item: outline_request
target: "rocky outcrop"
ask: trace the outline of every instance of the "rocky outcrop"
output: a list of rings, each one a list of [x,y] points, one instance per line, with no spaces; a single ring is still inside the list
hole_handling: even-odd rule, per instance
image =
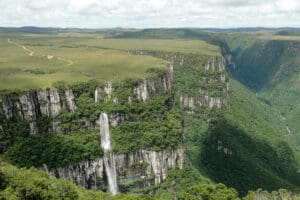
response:
[[[62,178],[72,183],[83,186],[87,188],[93,189],[97,189],[100,183],[99,180],[103,179],[104,171],[103,161],[102,157],[92,161],[85,161],[72,165],[70,165],[66,167],[64,167],[48,170],[47,167],[44,167],[44,170],[56,177]]]
[[[153,151],[143,150],[133,153],[115,155],[115,159],[118,183],[121,187],[122,184],[127,185],[131,183],[133,187],[140,187],[149,186],[161,183],[167,178],[167,174],[170,169],[174,169],[177,167],[182,170],[185,160],[184,149],[180,148],[170,151],[163,151],[157,152]],[[65,167],[48,170],[49,173],[59,178],[62,178],[71,182],[82,186],[88,188],[96,189],[106,182],[104,163],[102,158],[99,158],[93,161],[86,161]]]
[[[134,94],[140,102],[145,102],[149,100],[154,95],[160,93],[171,92],[172,88],[171,84],[172,78],[167,76],[171,76],[173,74],[170,72],[168,73],[171,74],[164,77],[162,77],[155,79],[151,78],[143,79],[143,80],[138,86],[134,88]]]
[[[172,88],[173,72],[173,65],[174,64],[170,63],[167,66],[166,75],[161,77],[157,77],[145,78],[139,81],[137,85],[132,88],[133,89],[133,93],[129,96],[128,97],[128,102],[133,102],[134,98],[138,100],[140,102],[145,102],[151,99],[151,97],[157,94],[162,93],[171,92]],[[112,100],[115,104],[119,104],[119,100],[117,94],[115,94],[116,88],[110,83],[106,83],[104,87],[104,88],[99,87],[95,88],[94,97],[94,101],[97,102]],[[122,83],[118,83],[120,84],[115,87],[122,87]],[[101,91],[103,91],[106,93],[101,93]],[[123,89],[127,89],[129,88],[125,88]]]
[[[137,87],[135,88],[134,89],[134,93],[137,97],[139,101],[143,101],[144,102],[148,100],[149,98],[148,89],[147,85],[148,86],[146,79],[144,79],[143,83]],[[150,88],[155,90],[155,88],[153,87]],[[152,86],[154,85],[152,84],[151,84]]]
[[[118,113],[110,115],[109,122],[110,120],[110,125],[112,126],[116,126],[122,122],[128,120],[128,116],[124,115],[126,114],[121,113]]]
[[[101,88],[97,87],[96,86],[94,97],[95,104],[96,103],[100,100],[101,94],[100,96],[101,92]]]
[[[5,116],[7,120],[11,120],[13,117],[13,109],[14,103],[13,105],[9,98],[6,97],[2,99],[1,98],[0,102],[2,105],[2,109]],[[22,114],[19,116],[23,116]]]
[[[225,59],[222,57],[215,57],[211,59],[210,59],[206,62],[205,67],[204,65],[205,70],[216,71],[221,72],[225,71]]]
[[[161,183],[167,178],[167,174],[168,170],[173,169],[177,167],[181,169],[183,168],[184,160],[184,151],[181,147],[180,149],[169,151],[162,151],[158,152],[154,151],[141,150],[137,152],[129,154],[121,154],[116,156],[116,163],[117,173],[120,181],[130,181],[134,178],[131,178],[135,176],[141,179],[144,184],[148,184],[148,186]],[[151,175],[153,176],[151,180]]]
[[[179,97],[179,102],[181,106],[188,109],[193,112],[196,108],[206,106],[209,108],[221,108],[227,105],[228,101],[229,84],[226,78],[225,70],[226,60],[220,56],[209,58],[203,66],[204,70],[207,71],[207,76],[205,75],[202,76],[203,81],[198,82],[206,82],[207,88],[211,87],[212,88],[219,84],[222,85],[223,89],[219,89],[220,86],[216,90],[212,89],[202,89],[199,83],[199,94],[189,94],[186,89],[182,90],[180,89],[176,92]],[[129,51],[130,54],[137,55],[151,55],[168,61],[166,79],[162,80],[166,83],[164,88],[170,91],[172,82],[176,77],[180,77],[182,74],[176,74],[176,69],[174,73],[174,65],[177,70],[182,67],[195,65],[195,63],[201,63],[204,58],[200,56],[199,58],[195,55],[186,55],[178,53],[164,53],[158,54],[155,52],[144,50],[138,50],[134,51]],[[138,86],[137,91],[138,96],[143,102],[147,98],[147,94],[148,94],[146,89],[145,84]],[[214,92],[216,91],[222,91],[220,92]],[[197,81],[194,82],[197,84]],[[181,82],[184,80],[180,80]],[[173,88],[176,90],[177,88]]]
[[[53,89],[39,90],[37,92],[37,97],[39,105],[38,104],[41,114],[48,116],[57,116],[60,112],[62,108],[61,103],[60,96],[57,89],[55,88],[51,88]],[[70,90],[68,93],[66,90],[66,95],[70,93]],[[72,107],[72,102],[71,105]],[[74,99],[74,96],[73,97]]]
[[[48,116],[52,115],[51,114],[51,110],[50,95],[48,90],[39,90],[41,91],[37,91],[37,96],[40,107],[41,114]]]
[[[201,80],[202,84],[206,84],[204,88],[199,84],[198,93],[188,94],[183,92],[179,93],[179,101],[181,106],[188,109],[193,111],[197,108],[205,106],[209,108],[221,108],[227,106],[228,100],[229,84],[225,74],[225,59],[221,57],[215,57],[210,59],[205,63],[204,67],[205,71],[209,71],[209,74]]]
[[[36,108],[37,102],[34,93],[29,92],[24,94],[19,97],[19,101],[21,105],[22,110],[24,118],[24,119],[29,120],[35,120],[37,117],[37,112]]]
[[[223,153],[228,156],[231,156],[233,153],[232,149],[221,140],[217,140],[212,144],[212,148],[221,153]]]
[[[73,93],[71,89],[67,89],[65,92],[66,101],[68,109],[71,112],[75,112],[77,109],[77,107],[75,103],[75,98]]]
[[[104,92],[105,91],[107,95],[107,99],[106,100],[110,99],[112,95],[113,87],[112,89],[112,85],[109,81],[108,84],[107,82],[104,88]]]
[[[214,108],[212,107],[220,108],[224,107],[227,103],[226,99],[221,97],[209,97],[209,108]]]
[[[50,102],[50,110],[51,116],[57,116],[60,112],[62,108],[61,102],[60,98],[61,99],[57,89],[53,88],[55,89],[51,89],[49,90]]]
[[[16,122],[20,122],[25,120],[29,122],[30,130],[30,134],[35,134],[39,132],[39,128],[37,122],[38,118],[44,116],[53,117],[58,116],[62,109],[62,98],[57,89],[53,88],[51,89],[40,90],[34,91],[26,91],[19,95],[15,94],[10,94],[4,97],[0,102],[0,107],[2,107],[3,113],[7,121],[13,120]],[[68,111],[73,112],[77,111],[77,107],[75,102],[75,98],[71,89],[67,89],[64,94],[65,94],[66,103]],[[60,130],[59,126],[59,122],[53,122],[53,130],[51,131],[56,131]]]
[[[211,97],[208,95],[203,95],[205,96],[196,101],[194,97],[191,97],[185,94],[181,94],[180,97],[180,105],[184,107],[193,110],[198,107],[201,107],[205,105],[209,107],[207,108],[221,108],[227,105],[227,99],[223,97]]]
[[[35,93],[27,92],[19,97],[19,101],[21,106],[23,117],[24,119],[29,121],[30,131],[31,134],[35,134],[38,133],[38,128],[35,120],[36,120],[38,115],[39,115],[37,108],[37,100],[36,95]]]
[[[180,97],[180,104],[185,107],[192,109],[192,110],[195,109],[196,105],[195,106],[195,101],[193,97],[189,97],[189,96],[185,94],[181,94]],[[199,102],[197,102],[197,104],[200,104],[199,107],[200,105],[201,107],[201,103]]]

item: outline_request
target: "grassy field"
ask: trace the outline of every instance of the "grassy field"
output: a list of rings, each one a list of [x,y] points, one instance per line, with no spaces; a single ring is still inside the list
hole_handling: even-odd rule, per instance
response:
[[[140,49],[147,50],[156,50],[170,52],[174,52],[195,53],[203,55],[217,55],[219,50],[216,46],[210,45],[202,41],[174,40],[154,40],[132,39],[104,39],[99,36],[69,37],[42,35],[26,35],[18,34],[10,36],[1,34],[0,39],[0,90],[9,89],[27,89],[51,87],[55,82],[62,81],[69,83],[84,81],[92,79],[111,81],[121,80],[127,78],[139,78],[147,76],[146,69],[151,68],[163,68],[167,62],[148,56],[129,55],[127,51]]]

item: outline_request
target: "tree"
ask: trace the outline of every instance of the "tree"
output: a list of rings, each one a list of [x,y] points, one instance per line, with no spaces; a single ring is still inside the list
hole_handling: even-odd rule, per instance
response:
[[[200,184],[191,187],[185,192],[184,197],[185,200],[239,200],[238,193],[232,188],[228,188],[223,184]]]

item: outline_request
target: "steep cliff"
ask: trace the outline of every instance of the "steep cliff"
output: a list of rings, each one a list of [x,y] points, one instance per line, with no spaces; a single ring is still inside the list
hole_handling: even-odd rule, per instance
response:
[[[37,124],[37,119],[43,116],[52,117],[56,117],[62,110],[64,105],[69,112],[75,112],[77,108],[75,102],[74,96],[71,89],[66,89],[64,97],[61,96],[56,88],[51,89],[32,91],[25,91],[20,94],[12,93],[7,95],[3,97],[2,104],[3,113],[6,119],[4,123],[8,123],[11,121],[28,121],[30,126],[30,134],[34,134],[39,133],[39,128]],[[48,131],[54,131],[58,130],[57,126],[57,122],[53,122],[53,128]],[[62,101],[62,97],[66,100],[66,102]]]
[[[172,82],[173,89],[178,97],[180,105],[191,110],[202,107],[219,108],[225,107],[228,103],[229,93],[230,89],[228,80],[225,69],[226,62],[223,56],[209,57],[191,54],[171,53],[157,52],[145,50],[129,51],[129,53],[136,55],[149,55],[170,61],[167,68],[167,74],[166,83]]]
[[[124,82],[114,83],[94,84],[89,87],[93,87],[93,98],[96,103],[112,101],[115,104],[122,104],[122,101],[131,102],[136,100],[142,103],[147,101],[157,94],[170,93],[174,93],[178,96],[178,100],[181,106],[193,110],[200,107],[221,108],[227,104],[229,87],[225,72],[225,62],[223,58],[219,57],[207,58],[194,55],[188,55],[172,53],[165,53],[139,50],[128,52],[136,55],[147,54],[164,59],[169,61],[165,71],[153,71],[155,75],[150,77],[128,83]],[[44,126],[38,123],[40,117],[47,116],[51,121],[51,127],[47,130],[50,132],[71,132],[67,129],[63,130],[60,128],[61,120],[59,116],[63,111],[74,113],[78,110],[78,106],[76,102],[82,93],[90,92],[86,90],[80,90],[72,85],[66,87],[27,91],[19,93],[11,93],[2,97],[0,102],[3,113],[6,119],[2,123],[4,124],[12,121],[29,121],[30,133],[35,134],[41,132],[38,126]],[[87,116],[77,120],[83,125],[81,130],[94,130],[96,126],[97,121],[88,119]],[[117,124],[122,119],[127,118],[120,113],[113,113],[114,117],[110,118]],[[72,90],[76,90],[76,96]],[[204,60],[208,60],[203,64]]]
[[[290,36],[281,36],[282,40],[271,36],[268,38],[260,39],[257,34],[235,34],[235,38],[227,34],[226,38],[232,55],[231,57],[232,62],[228,69],[232,72],[233,77],[240,81],[256,92],[256,94],[261,101],[264,102],[278,112],[273,116],[274,126],[277,126],[281,133],[286,135],[290,142],[297,146],[299,145],[300,123],[299,125],[300,108],[298,102],[299,102],[300,92],[299,86],[300,82],[299,75],[300,77],[300,58],[300,45],[299,38]],[[297,157],[299,158],[300,153],[298,149]]]
[[[121,191],[129,191],[139,188],[151,187],[161,183],[167,179],[168,171],[172,169],[183,169],[186,157],[183,145],[185,116],[182,112],[189,113],[208,111],[214,108],[221,109],[227,105],[229,88],[225,70],[225,60],[220,56],[207,57],[194,54],[172,53],[139,50],[128,52],[135,55],[146,54],[169,61],[165,70],[149,69],[149,76],[138,80],[130,79],[118,82],[102,82],[94,81],[66,86],[67,85],[59,85],[55,88],[17,93],[13,93],[3,96],[1,103],[2,112],[5,119],[3,123],[3,129],[14,120],[15,123],[26,122],[30,125],[30,134],[57,132],[67,134],[98,130],[100,122],[98,118],[99,114],[103,112],[107,113],[111,131],[112,147],[116,168],[118,183]],[[104,186],[108,183],[105,164],[103,157],[74,163],[73,157],[68,164],[62,166],[45,160],[45,163],[51,163],[51,167],[44,164],[43,169],[56,176],[88,188],[108,189]],[[94,156],[86,152],[90,158]],[[41,144],[42,147],[48,144]]]
[[[226,106],[228,102],[228,98],[229,86],[228,79],[226,79],[225,64],[225,60],[221,57],[212,58],[208,59],[204,66],[204,68],[208,74],[215,74],[214,76],[210,76],[210,75],[202,77],[202,83],[199,83],[199,87],[196,93],[191,95],[182,93],[180,96],[180,104],[183,106],[193,110],[198,107],[208,106],[210,108],[221,108]],[[220,84],[219,88],[215,89],[213,88],[215,84]]]
[[[152,186],[163,182],[167,177],[167,173],[170,169],[183,168],[185,159],[184,151],[183,147],[178,149],[169,151],[160,151],[160,152],[145,150],[141,150],[137,152],[126,154],[119,154],[115,156],[116,167],[119,186],[123,193],[124,192],[129,191],[134,188],[142,188]],[[105,172],[104,174],[105,166],[104,168],[103,158],[99,158],[92,161],[84,161],[77,164],[71,165],[64,167],[48,170],[46,166],[44,166],[44,170],[57,177],[65,179],[73,183],[89,188],[96,189],[103,186],[106,181]]]

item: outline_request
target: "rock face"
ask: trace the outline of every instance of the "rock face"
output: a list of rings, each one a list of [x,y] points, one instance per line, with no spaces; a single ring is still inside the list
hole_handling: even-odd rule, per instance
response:
[[[53,88],[55,89],[51,89],[49,90],[50,102],[50,110],[51,116],[57,116],[60,112],[62,108],[61,103],[60,96],[57,89]]]
[[[10,95],[4,97],[0,102],[0,107],[2,107],[3,112],[7,121],[13,120],[17,122],[20,122],[25,120],[29,122],[30,129],[30,133],[33,134],[39,133],[39,128],[37,122],[38,118],[44,116],[53,117],[58,116],[62,109],[62,105],[61,96],[56,88],[51,89],[32,91],[27,91],[22,94],[18,95]],[[67,108],[70,112],[74,112],[78,109],[75,102],[75,98],[71,89],[67,89],[65,92],[65,96]],[[60,130],[58,126],[59,126],[59,122],[53,122],[53,127],[54,127],[52,131],[56,131]]]
[[[96,104],[99,100],[101,96],[100,93],[101,95],[101,88],[98,87],[95,89],[94,100]]]
[[[68,109],[71,112],[75,112],[77,109],[77,107],[75,103],[75,98],[73,93],[71,89],[67,89],[65,92],[66,101]]]
[[[144,185],[142,186],[148,186],[161,183],[167,178],[167,173],[169,169],[174,169],[177,167],[182,169],[184,164],[184,151],[181,147],[180,149],[169,151],[159,151],[161,152],[143,150],[130,154],[121,154],[116,156],[116,160],[117,172],[118,176],[121,181],[131,181],[133,176],[138,176],[141,180]],[[154,178],[152,180],[150,175],[153,174]]]
[[[93,189],[97,189],[100,183],[99,180],[103,178],[104,172],[103,160],[102,158],[98,158],[98,159],[91,161],[86,161],[65,167],[48,170],[49,169],[43,169],[47,171],[52,175],[61,178],[62,178],[75,184],[83,186],[87,188]]]
[[[216,71],[222,72],[225,71],[225,62],[224,58],[220,57],[216,57],[216,58],[209,59],[206,63],[204,67],[206,71],[207,70]]]
[[[37,94],[28,92],[19,97],[19,101],[22,109],[23,117],[24,119],[29,121],[30,128],[30,132],[31,134],[35,134],[38,133],[38,129],[37,125],[35,121],[37,119],[38,113],[37,106],[36,108],[37,102],[36,95]]]
[[[38,105],[35,105],[39,107],[41,114],[48,116],[57,116],[61,110],[62,109],[61,105],[60,96],[57,89],[55,88],[51,88],[53,89],[44,90],[40,90],[35,93],[37,93]],[[67,91],[66,92],[67,94]]]
[[[5,116],[7,120],[11,120],[13,117],[13,106],[14,106],[11,101],[7,98],[3,98],[3,100],[2,98],[0,102],[2,105],[2,109]]]
[[[172,57],[168,65],[167,66],[167,74],[165,82],[166,82],[166,86],[165,88],[170,91],[172,88],[172,83],[174,76],[174,59],[176,58]]]
[[[195,101],[193,97],[189,97],[188,95],[183,94],[181,95],[180,96],[180,104],[184,106],[185,107],[187,107],[193,110],[193,108],[194,110],[196,106],[195,105]],[[201,102],[197,102],[199,105],[200,106],[202,105]]]
[[[134,89],[134,94],[137,96],[138,100],[144,102],[148,100],[149,98],[148,91],[148,87],[147,87],[148,85],[146,79],[144,79],[143,83],[137,87],[135,88]],[[152,89],[154,88],[153,86]]]
[[[41,91],[37,91],[37,96],[40,107],[41,114],[48,116],[52,115],[51,114],[51,110],[50,95],[48,90],[39,90]]]
[[[215,74],[214,78],[203,77],[203,80],[212,88],[204,89],[199,86],[198,93],[194,93],[193,95],[189,95],[184,93],[179,93],[179,101],[181,106],[189,109],[193,111],[194,110],[199,107],[207,106],[209,108],[221,108],[226,106],[228,102],[229,83],[228,82],[225,75],[225,61],[222,57],[217,57],[208,60],[204,66],[205,70]],[[218,88],[216,93],[214,89],[212,89],[217,83],[218,84]]]
[[[166,71],[169,71],[165,77],[150,78],[146,78],[139,81],[138,85],[133,87],[133,92],[130,97],[129,95],[128,98],[128,102],[132,102],[135,98],[136,99],[140,102],[145,102],[151,99],[151,97],[157,94],[162,93],[171,92],[172,88],[171,84],[173,72],[171,71],[173,70],[172,65],[168,65],[168,70]],[[107,83],[104,87],[105,95],[101,94],[102,88],[98,87],[95,90],[94,94],[94,98],[95,102],[98,102],[112,100],[117,105],[119,101],[117,96],[114,96],[114,92],[115,88],[113,87],[111,83]]]
[[[105,91],[107,95],[106,100],[110,99],[112,95],[113,87],[112,89],[112,84],[109,82],[105,85],[104,90]]]
[[[150,186],[161,183],[166,179],[168,170],[177,168],[182,169],[185,161],[184,149],[180,148],[170,151],[163,151],[157,152],[153,151],[141,150],[137,152],[128,154],[121,154],[115,155],[115,159],[118,184],[120,185],[132,182],[134,187],[141,187]],[[99,158],[92,161],[86,161],[76,164],[61,168],[53,169],[47,171],[52,175],[64,179],[87,188],[94,189],[98,188],[102,184],[106,183],[106,179],[104,171],[105,170],[104,165],[103,158]]]
[[[116,126],[122,122],[128,120],[128,116],[124,115],[126,114],[119,113],[114,114],[110,115],[109,121],[110,119],[110,123],[112,126]]]

